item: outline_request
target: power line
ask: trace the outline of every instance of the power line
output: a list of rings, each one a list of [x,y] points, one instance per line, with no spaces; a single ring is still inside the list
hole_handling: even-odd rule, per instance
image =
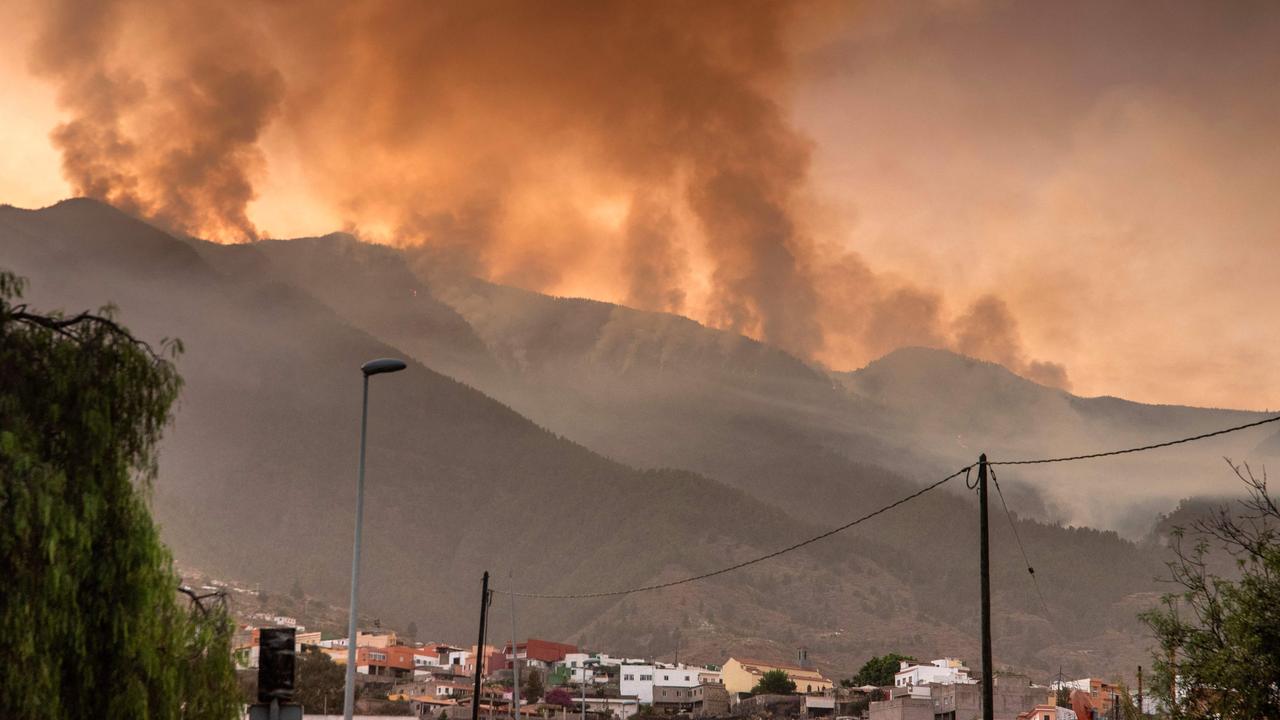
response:
[[[992,480],[995,486],[1003,508],[1012,531],[1033,583],[1034,588],[1042,606],[1048,616],[1052,614],[1042,593],[1033,567],[1026,552],[1007,504],[994,469],[990,469]]]
[[[1051,458],[1005,461],[989,461],[987,465],[1023,465],[1056,463],[1098,458],[1147,451],[1209,438],[1255,427],[1269,423],[1280,421],[1280,415],[1242,425],[1189,437],[1139,447],[1080,455]]]
[[[838,527],[776,551],[709,572],[676,580],[620,590],[569,594],[539,593],[521,592],[492,588],[491,592],[519,597],[549,599],[578,599],[621,596],[641,592],[662,589],[706,579],[740,569],[793,551],[841,532],[899,506],[924,494],[963,474],[968,485],[968,475],[974,465],[970,464],[950,475],[900,499]],[[1073,456],[1011,461],[988,461],[986,466],[1003,465],[1022,465],[1056,463],[1099,458],[1147,451],[1209,438],[1280,421],[1280,414],[1270,418],[1194,436],[1138,447]],[[1036,581],[1036,589],[1043,604],[1044,600]],[[1003,504],[1005,499],[996,484]],[[1032,569],[1028,559],[1028,570]],[[1034,582],[1035,578],[1033,570],[1031,574]],[[1024,548],[1023,557],[1027,559]]]
[[[491,588],[491,592],[508,594],[518,597],[552,599],[576,599],[620,596],[640,592],[661,589],[706,579],[740,569],[796,550],[841,532],[899,506],[920,496],[969,471],[973,466],[969,465],[942,479],[920,489],[892,503],[864,515],[848,523],[776,551],[712,571],[676,580],[621,590],[571,594],[529,593]]]

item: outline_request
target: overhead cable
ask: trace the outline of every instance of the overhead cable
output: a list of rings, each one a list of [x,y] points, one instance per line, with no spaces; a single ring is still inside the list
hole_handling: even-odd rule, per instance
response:
[[[845,524],[778,550],[712,571],[672,581],[618,590],[568,594],[518,592],[500,589],[491,589],[491,592],[502,593],[518,597],[556,599],[575,599],[619,596],[671,587],[702,580],[727,573],[783,555],[844,531],[914,499],[967,472],[973,465],[965,467],[946,477]]]
[[[1023,465],[1057,463],[1099,458],[1147,451],[1205,439],[1280,421],[1280,415],[1249,423],[1194,436],[1139,447],[1071,456],[1037,459],[988,461],[988,466],[997,465]]]
[[[975,464],[970,464],[946,477],[843,525],[772,552],[712,571],[666,582],[615,590],[578,593],[534,593],[491,588],[491,592],[520,597],[550,599],[577,599],[613,597],[667,588],[703,580],[747,567],[788,553],[851,528],[914,499],[961,475],[968,475]],[[1214,437],[1280,421],[1280,415],[1253,422],[1202,434],[1138,447],[1079,455],[1051,458],[987,462],[988,467],[999,465],[1023,465],[1057,463],[1099,458],[1148,451]],[[1034,581],[1034,573],[1028,560],[1028,568]],[[1035,587],[1039,595],[1038,581]],[[1023,557],[1027,559],[1024,548]],[[1002,504],[1004,499],[1000,492]]]

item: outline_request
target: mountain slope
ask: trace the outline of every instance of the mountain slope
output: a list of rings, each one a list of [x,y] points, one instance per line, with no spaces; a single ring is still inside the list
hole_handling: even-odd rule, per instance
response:
[[[467,640],[475,582],[483,569],[514,568],[521,588],[551,591],[616,587],[701,572],[846,522],[972,460],[980,448],[1001,456],[1044,450],[1029,441],[1087,445],[1086,449],[1233,417],[1080,399],[1026,382],[996,367],[948,354],[895,353],[864,371],[834,378],[772,348],[680,318],[587,301],[562,299],[421,270],[412,254],[358,244],[345,235],[229,247],[173,238],[95,202],[71,201],[42,211],[0,210],[0,262],[32,278],[34,306],[77,308],[115,301],[125,322],[145,336],[179,335],[189,347],[180,367],[188,382],[175,427],[166,440],[155,504],[169,540],[187,562],[284,589],[298,577],[310,592],[341,600],[347,578],[360,363],[373,356],[404,354],[417,360],[406,373],[373,380],[371,405],[366,604],[392,619]],[[958,482],[797,554],[708,582],[641,596],[569,604],[521,601],[521,632],[588,638],[626,652],[669,652],[710,661],[746,648],[788,657],[797,643],[851,671],[871,652],[975,653],[977,508]],[[1152,600],[1161,554],[1107,532],[1017,519],[1051,608],[1044,613],[1006,522],[992,522],[999,658],[1023,669],[1096,671],[1132,666],[1146,655],[1134,614]],[[1073,468],[1052,490],[1104,515],[1120,492],[1099,495],[1089,483],[1119,484],[1114,464],[1090,475]],[[1034,475],[999,471],[1014,508],[1053,514],[1028,487]],[[1087,583],[1088,594],[1052,591],[1067,580]],[[1092,643],[1114,648],[1104,661],[1086,653]],[[1145,479],[1155,465],[1145,457],[1131,467]]]
[[[340,598],[347,582],[361,361],[400,351],[356,330],[306,293],[247,271],[226,276],[188,246],[95,202],[72,201],[38,212],[0,209],[0,263],[30,278],[32,306],[78,309],[112,298],[122,320],[143,337],[180,334],[188,349],[178,365],[187,383],[174,426],[165,438],[154,504],[165,534],[182,562],[286,588],[296,578],[314,592]],[[401,621],[414,620],[426,631],[452,634],[471,625],[474,588],[483,569],[514,566],[521,585],[540,590],[642,583],[659,574],[699,570],[790,539],[804,527],[732,489],[682,471],[638,472],[543,430],[499,403],[414,361],[407,372],[372,382],[364,587],[367,604]],[[568,633],[583,622],[547,606],[530,608],[526,628]],[[580,537],[602,538],[597,547],[584,546]],[[752,517],[749,534],[734,519]],[[706,546],[710,552],[686,553],[676,549]],[[630,554],[626,549],[645,546],[657,551]],[[599,610],[599,603],[582,608],[586,617]],[[109,244],[91,238],[110,235]]]
[[[437,272],[420,272],[421,280],[472,324],[501,367],[501,373],[467,372],[466,381],[503,400],[538,422],[606,454],[639,465],[693,468],[792,514],[824,526],[836,525],[904,495],[916,484],[907,477],[934,478],[973,458],[942,461],[929,445],[907,448],[896,444],[903,436],[881,399],[864,397],[838,386],[803,363],[745,338],[726,342],[725,334],[673,316],[642,312],[598,302],[549,297]],[[1008,620],[1015,625],[1020,661],[1045,666],[1102,627],[1137,634],[1133,599],[1151,591],[1161,564],[1156,554],[1120,540],[1114,533],[1069,529],[1020,520],[1020,533],[1038,543],[1031,546],[1041,578],[1077,577],[1079,556],[1096,554],[1111,558],[1110,572],[1091,577],[1095,594],[1052,596],[1053,618],[1046,618],[1005,523],[997,523],[997,563]],[[890,616],[894,627],[931,627],[960,633],[943,643],[960,649],[976,628],[972,574],[977,526],[972,500],[940,491],[832,541],[879,578],[876,588],[901,587]],[[861,584],[837,573],[823,582],[830,593],[805,600],[780,594],[775,603],[841,608],[826,624],[839,628],[839,619],[862,617],[879,628],[886,620],[866,617],[867,609],[882,607],[876,597],[853,603]],[[846,641],[830,630],[805,637],[811,648],[833,650]],[[353,284],[380,282],[378,273],[365,277],[360,264],[344,276]],[[1015,480],[1006,484],[1014,501],[1027,496]],[[714,623],[705,619],[702,640],[718,637]],[[665,612],[660,601],[649,611],[660,616]],[[865,638],[860,647],[882,647]],[[768,622],[787,626],[775,614]],[[750,623],[750,612],[734,619]],[[288,242],[277,247],[287,256]]]

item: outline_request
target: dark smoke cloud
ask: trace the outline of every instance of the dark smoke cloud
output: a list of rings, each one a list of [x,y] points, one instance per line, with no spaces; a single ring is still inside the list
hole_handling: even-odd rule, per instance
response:
[[[269,125],[293,145],[312,192],[338,211],[352,232],[392,242],[426,245],[438,265],[536,289],[584,288],[649,309],[678,311],[773,343],[802,356],[846,365],[907,343],[959,347],[992,359],[1012,358],[1022,372],[1051,373],[1023,360],[1013,321],[991,325],[985,309],[957,331],[965,339],[984,323],[1002,333],[997,340],[952,340],[941,294],[874,273],[858,256],[828,249],[818,240],[826,230],[800,210],[807,188],[813,144],[788,119],[793,13],[818,7],[751,1],[679,3],[597,1],[432,3],[404,0],[371,3],[115,2],[62,2],[49,6],[34,61],[38,70],[59,83],[61,103],[72,118],[54,134],[75,191],[101,198],[184,231],[230,240],[257,236],[247,209],[264,166],[262,137]]]
[[[1066,389],[1070,387],[1064,367],[1058,363],[1027,359],[1022,347],[1016,321],[1005,302],[994,295],[984,295],[978,299],[960,316],[955,320],[955,348],[960,352],[971,356],[994,361],[1013,371],[1037,382]]]

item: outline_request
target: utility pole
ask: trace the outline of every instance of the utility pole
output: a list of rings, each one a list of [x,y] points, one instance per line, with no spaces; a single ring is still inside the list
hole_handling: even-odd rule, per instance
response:
[[[981,587],[981,646],[983,669],[983,720],[993,720],[994,707],[993,696],[994,675],[993,668],[991,630],[990,582],[987,481],[988,471],[986,453],[980,455],[979,462],[978,483],[980,518],[980,565]]]
[[[581,695],[582,699],[581,716],[581,720],[586,720],[586,662],[584,661],[582,670]]]
[[[513,718],[519,720],[520,714],[520,683],[515,615],[515,597],[514,592],[510,592],[511,604],[512,638],[513,692]],[[509,570],[509,586],[514,587],[512,580],[512,574]]]
[[[481,687],[483,672],[483,662],[485,651],[484,645],[486,638],[487,610],[489,603],[489,572],[485,571],[482,577],[482,595],[480,615],[478,641],[474,660],[475,670],[471,720],[479,720],[479,706],[481,695]]]

